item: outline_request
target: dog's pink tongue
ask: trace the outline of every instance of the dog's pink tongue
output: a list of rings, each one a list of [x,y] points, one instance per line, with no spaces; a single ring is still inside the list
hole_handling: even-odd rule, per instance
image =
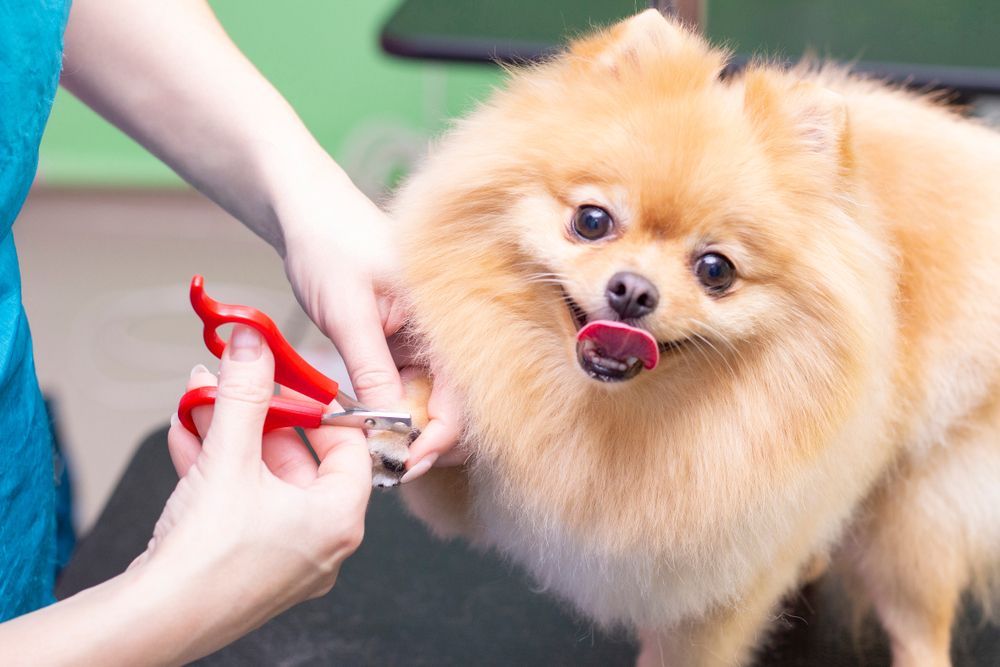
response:
[[[608,357],[624,361],[630,357],[635,357],[642,361],[645,369],[652,369],[658,364],[659,354],[657,342],[648,332],[617,321],[597,320],[586,324],[577,334],[577,342],[591,340],[600,350],[602,356]]]

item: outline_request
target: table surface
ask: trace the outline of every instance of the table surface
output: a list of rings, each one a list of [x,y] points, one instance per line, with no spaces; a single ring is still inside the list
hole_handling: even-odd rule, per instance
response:
[[[336,587],[326,596],[295,607],[234,644],[198,662],[202,665],[539,665],[631,665],[636,647],[625,634],[599,631],[533,587],[528,579],[497,557],[473,551],[459,541],[441,542],[431,537],[418,522],[407,516],[391,490],[375,492],[367,519],[365,543],[345,564]],[[140,447],[91,533],[82,542],[60,581],[57,592],[61,598],[118,574],[144,548],[160,510],[176,483],[163,429],[151,434]],[[852,639],[835,608],[817,588],[798,593],[782,615],[758,662],[771,667],[848,666],[878,667],[889,663],[884,640],[871,623],[863,637]],[[1000,633],[968,614],[958,629],[952,656],[956,667],[1000,664]]]

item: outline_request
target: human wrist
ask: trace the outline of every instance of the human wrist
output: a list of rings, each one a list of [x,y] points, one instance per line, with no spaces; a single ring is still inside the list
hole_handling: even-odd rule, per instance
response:
[[[238,590],[220,580],[225,568],[198,567],[195,559],[178,562],[154,558],[132,568],[112,581],[118,590],[115,594],[115,616],[127,618],[128,625],[120,627],[120,632],[129,639],[116,639],[123,654],[138,656],[135,661],[122,664],[140,664],[183,665],[220,649],[263,623],[274,613],[253,596],[238,596]]]
[[[312,242],[319,235],[332,234],[337,220],[335,211],[371,205],[363,193],[359,190],[340,166],[316,144],[293,148],[285,147],[271,151],[264,160],[263,172],[264,190],[270,213],[280,233],[282,245],[276,249],[282,257],[286,256],[289,247]]]
[[[135,648],[135,654],[151,664],[176,665],[185,664],[229,643],[221,637],[229,634],[220,625],[220,617],[213,609],[223,606],[223,602],[212,587],[207,587],[181,568],[154,558],[135,566],[113,580],[120,590],[117,600],[120,609],[124,609],[137,627],[129,629],[131,636],[130,642]]]

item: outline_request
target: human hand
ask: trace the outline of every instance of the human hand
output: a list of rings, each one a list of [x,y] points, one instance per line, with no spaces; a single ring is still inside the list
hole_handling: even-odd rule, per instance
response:
[[[236,326],[222,358],[215,408],[198,408],[193,415],[204,442],[175,422],[167,435],[171,456],[182,477],[157,523],[147,551],[132,565],[159,572],[160,579],[183,583],[204,598],[202,620],[211,627],[204,640],[224,645],[298,602],[324,594],[334,585],[342,562],[358,547],[363,536],[364,516],[371,488],[371,463],[363,435],[358,429],[325,427],[307,433],[319,464],[291,428],[260,435],[273,387],[274,358],[255,330]],[[188,388],[214,384],[216,377],[202,367],[194,370]]]
[[[374,408],[388,409],[399,405],[404,395],[400,377],[386,342],[404,323],[406,316],[398,288],[398,264],[388,218],[344,176],[328,174],[329,182],[314,185],[316,197],[303,193],[286,201],[279,213],[282,220],[285,270],[297,299],[314,322],[334,343],[344,360],[357,396],[361,402]]]
[[[398,481],[405,483],[415,480],[427,472],[430,468],[463,465],[468,459],[468,451],[459,441],[461,433],[459,402],[447,374],[440,369],[429,369],[424,366],[426,360],[422,358],[412,336],[405,331],[389,337],[388,343],[404,384],[406,396],[406,407],[413,415],[416,424],[422,430],[420,435],[409,447],[405,473]]]
[[[405,408],[405,398],[398,368],[410,365],[413,360],[390,350],[385,340],[398,333],[408,316],[399,285],[399,265],[389,219],[340,172],[318,171],[326,181],[310,191],[321,194],[316,200],[305,194],[287,198],[279,209],[283,229],[286,272],[298,300],[315,323],[333,342],[344,359],[359,401],[375,409]],[[465,461],[464,453],[454,449],[460,432],[457,405],[444,378],[436,375],[428,409],[430,420],[410,448],[407,482],[423,474],[432,464],[451,465]],[[316,176],[304,176],[296,180],[299,193],[303,184]]]
[[[433,377],[426,407],[426,422],[419,437],[409,446],[409,458],[406,465],[406,471],[400,480],[401,483],[408,483],[420,477],[433,467],[454,466],[465,464],[469,454],[458,441],[460,434],[457,406],[458,402],[446,375],[439,371]],[[411,372],[418,375],[424,372],[409,365],[401,370],[405,378]]]

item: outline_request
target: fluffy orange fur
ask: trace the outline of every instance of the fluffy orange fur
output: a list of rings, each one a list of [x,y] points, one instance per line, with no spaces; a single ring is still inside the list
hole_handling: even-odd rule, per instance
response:
[[[775,606],[817,556],[827,556],[858,580],[891,636],[895,665],[946,665],[955,603],[968,585],[987,587],[1000,539],[1000,400],[1000,301],[992,293],[1000,264],[1000,144],[997,134],[920,96],[851,78],[837,69],[787,71],[757,63],[738,77],[719,80],[728,55],[651,10],[578,42],[548,63],[514,71],[507,85],[444,137],[394,200],[415,324],[428,366],[446,372],[463,402],[469,463],[460,470],[435,471],[403,490],[412,509],[442,535],[460,533],[521,563],[548,589],[600,623],[626,625],[644,638],[640,663],[731,666],[748,660]],[[689,344],[665,353],[658,367],[621,383],[598,383],[581,370],[575,354],[576,324],[564,300],[567,295],[589,314],[603,311],[607,279],[623,269],[644,275],[660,290],[659,306],[639,323],[659,341],[686,339]],[[706,251],[730,258],[738,279],[724,296],[710,294],[696,281],[691,263]],[[574,212],[585,204],[603,207],[616,222],[612,237],[587,243],[569,232]]]

